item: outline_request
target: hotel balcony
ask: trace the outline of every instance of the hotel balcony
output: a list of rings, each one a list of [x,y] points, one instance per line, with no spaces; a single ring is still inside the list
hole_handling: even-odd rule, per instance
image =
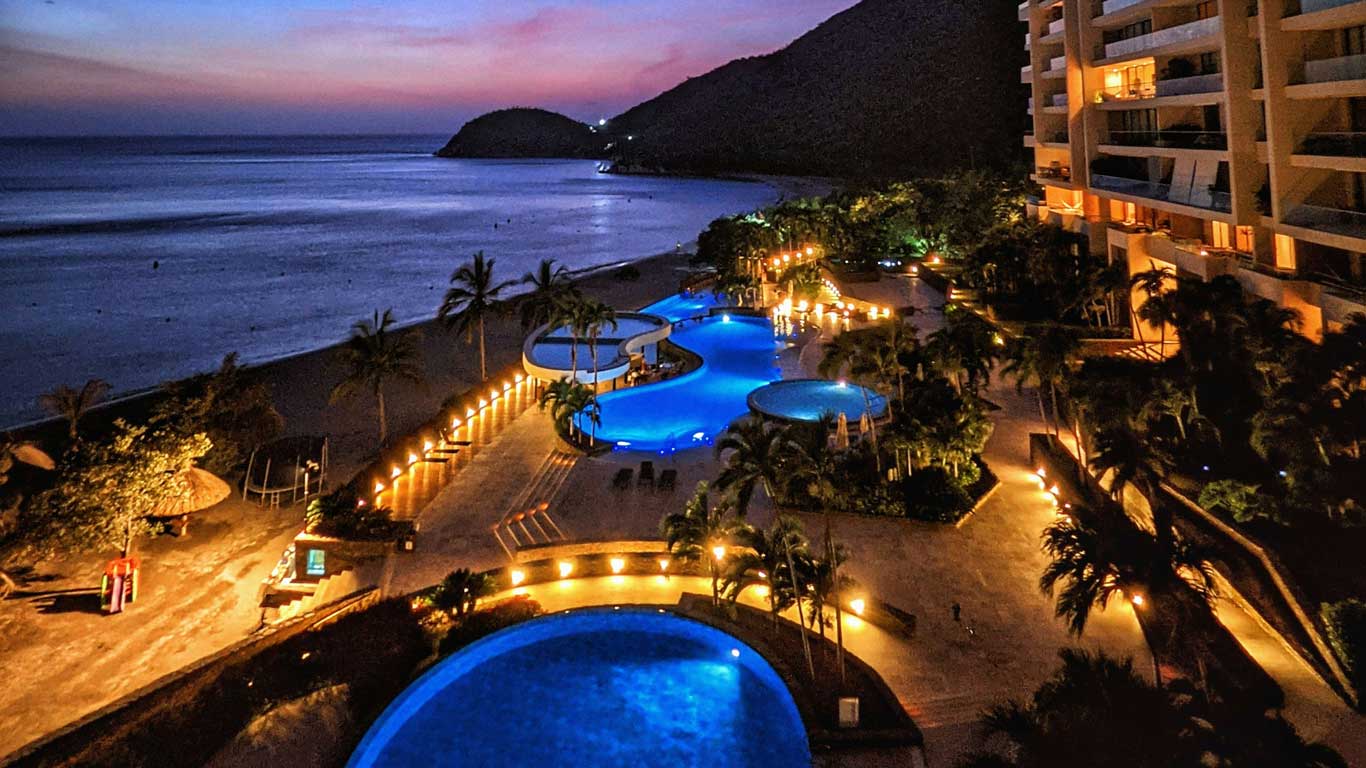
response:
[[[1047,67],[1040,73],[1042,77],[1049,78],[1058,78],[1066,76],[1066,55],[1053,58],[1047,62]]]
[[[1102,16],[1108,16],[1131,7],[1141,4],[1148,0],[1105,0],[1102,5]]]
[[[1180,199],[1172,195],[1172,189],[1169,184],[1091,173],[1090,184],[1092,188],[1106,192],[1149,200],[1173,203],[1179,205],[1227,213],[1231,211],[1231,194],[1224,192],[1208,192],[1208,200],[1198,200],[1193,193],[1189,199]]]
[[[1347,323],[1353,314],[1366,313],[1366,289],[1361,286],[1344,282],[1333,276],[1315,274],[1310,277],[1313,281],[1321,286],[1320,301],[1324,321],[1341,324]]]
[[[1316,205],[1301,204],[1282,217],[1285,225],[1303,228],[1359,240],[1366,240],[1366,212],[1362,212]]]
[[[1221,18],[1217,16],[1155,31],[1147,34],[1105,44],[1100,52],[1102,60],[1114,60],[1158,53],[1173,53],[1183,50],[1197,50],[1207,43],[1211,46],[1217,44],[1216,36],[1221,32]]]
[[[1222,73],[1210,74],[1161,80],[1156,83],[1156,96],[1160,98],[1204,94],[1218,94],[1224,91],[1224,79]]]
[[[1358,161],[1366,158],[1366,132],[1316,132],[1306,135],[1295,154],[1310,157],[1351,159]],[[1312,167],[1324,167],[1333,168],[1360,165],[1359,161],[1346,163],[1329,161],[1325,164],[1321,162],[1306,163]],[[1354,166],[1351,170],[1357,170]]]
[[[1286,12],[1281,27],[1288,31],[1304,31],[1340,29],[1366,23],[1366,3],[1361,0],[1300,0],[1297,9],[1294,0],[1290,0],[1286,5]]]
[[[1020,22],[1028,22],[1033,0],[1024,0],[1020,2],[1017,9],[1017,17]]]
[[[1033,73],[1032,65],[1026,65],[1021,68],[1021,73],[1020,80],[1022,84],[1028,84],[1032,81]]]
[[[1366,55],[1357,55],[1304,61],[1302,78],[1294,79],[1285,92],[1290,98],[1327,98],[1362,95],[1366,95]]]
[[[1171,105],[1214,103],[1223,94],[1224,82],[1222,73],[1215,73],[1206,75],[1142,82],[1106,88],[1097,92],[1097,102],[1104,109],[1117,110],[1132,109],[1130,102],[1157,99],[1167,99],[1171,101],[1153,104],[1160,107],[1163,103]]]
[[[1143,131],[1121,131],[1111,130],[1100,144],[1122,147],[1146,147],[1168,149],[1226,151],[1228,147],[1226,134],[1222,132],[1175,130]]]

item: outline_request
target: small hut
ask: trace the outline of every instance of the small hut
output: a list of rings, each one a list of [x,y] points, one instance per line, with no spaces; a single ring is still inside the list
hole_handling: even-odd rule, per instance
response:
[[[254,494],[260,506],[279,507],[282,503],[295,504],[321,493],[325,484],[328,465],[328,438],[321,436],[297,436],[281,438],[255,449],[250,456],[242,487],[242,498],[248,501]]]

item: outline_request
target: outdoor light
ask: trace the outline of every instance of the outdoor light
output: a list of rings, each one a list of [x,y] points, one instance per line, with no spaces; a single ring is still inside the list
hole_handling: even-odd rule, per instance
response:
[[[514,374],[514,379],[515,383],[519,384],[523,382],[524,378],[521,373]]]
[[[500,392],[496,389],[490,389],[490,400],[494,400],[498,399]]]
[[[665,558],[658,559],[658,564],[661,572],[666,572],[668,569],[670,564],[670,560]]]
[[[756,597],[761,598],[768,598],[771,589],[766,585],[756,585],[754,588]]]
[[[418,456],[415,454],[410,452],[408,456],[407,462],[410,466],[415,464],[418,460]]]
[[[712,552],[716,560],[720,561],[724,558],[726,551],[725,547],[720,545],[712,547]]]
[[[396,465],[392,467],[391,474],[391,479],[397,479],[401,474],[401,469]]]
[[[740,652],[738,648],[732,648],[730,653],[733,658],[739,658]]]
[[[1036,469],[1035,474],[1040,478],[1046,477],[1046,471],[1044,467],[1040,467]]]
[[[426,440],[423,445],[423,449],[424,453],[429,453],[433,450],[434,446],[430,440]]]
[[[614,574],[620,574],[624,568],[625,564],[624,559],[620,558],[611,558],[610,563],[611,569]]]
[[[488,403],[485,399],[481,398],[478,402],[479,408],[481,411],[487,407]]]
[[[513,570],[509,573],[511,584],[515,587],[520,585],[525,581],[526,575],[524,571],[520,570]]]
[[[1141,608],[1145,605],[1145,601],[1142,595],[1135,593],[1131,598],[1132,604],[1136,607]]]
[[[356,501],[357,508],[365,507],[366,503],[364,499],[358,498]]]
[[[806,256],[810,256],[814,254],[814,249],[811,247],[807,247],[806,250]]]
[[[573,563],[569,561],[559,561],[558,567],[560,578],[567,578],[573,571]]]
[[[866,606],[865,600],[861,598],[856,598],[850,601],[849,605],[852,611],[857,615],[862,616]]]
[[[471,408],[467,408],[466,414],[466,418],[473,418],[477,413]]]
[[[461,423],[461,419],[457,418],[453,418],[451,423],[451,427],[452,431],[456,430],[460,427]]]
[[[767,579],[768,577],[767,573],[766,572],[761,570],[757,572],[757,574],[758,578],[763,579]]]
[[[727,313],[728,314],[723,314],[722,318],[723,322],[728,323],[732,320],[729,314]]]

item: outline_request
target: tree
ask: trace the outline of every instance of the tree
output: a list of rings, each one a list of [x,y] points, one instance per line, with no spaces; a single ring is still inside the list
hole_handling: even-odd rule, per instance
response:
[[[77,444],[63,457],[55,486],[35,499],[19,529],[24,543],[40,552],[120,550],[125,558],[131,553],[134,539],[154,530],[148,518],[161,504],[184,493],[184,473],[212,448],[205,434],[185,436],[171,430],[152,430],[116,419],[112,435],[104,441]]]
[[[216,474],[225,474],[238,469],[251,449],[278,437],[284,426],[284,419],[275,408],[269,387],[264,380],[251,380],[246,369],[237,363],[237,353],[232,353],[224,357],[218,370],[211,374],[202,374],[183,381],[164,383],[163,390],[167,397],[153,410],[152,425],[167,424],[185,434],[206,433],[215,447],[202,463],[204,468]]]
[[[932,334],[927,340],[927,353],[942,374],[951,380],[957,389],[975,394],[981,386],[989,383],[991,366],[1001,357],[1003,341],[989,322],[967,309],[950,304],[945,311],[946,325]]]
[[[31,443],[14,441],[6,437],[0,440],[0,541],[5,539],[23,501],[22,494],[13,492],[5,488],[9,480],[9,474],[17,462],[47,470],[54,469],[54,464],[50,458]],[[14,589],[16,585],[7,572],[0,568],[0,600],[5,599]],[[0,557],[0,566],[4,560]]]
[[[486,573],[481,572],[475,573],[466,568],[460,568],[449,573],[435,589],[431,597],[433,607],[454,619],[462,618],[475,610],[478,601],[494,594],[496,590],[493,578]]]
[[[1161,267],[1150,261],[1150,269],[1134,274],[1130,280],[1130,287],[1142,292],[1145,297],[1142,303],[1134,310],[1135,318],[1159,327],[1160,332],[1159,355],[1164,359],[1166,355],[1166,327],[1175,320],[1173,301],[1168,290],[1176,278],[1171,269],[1165,266]],[[1140,329],[1140,341],[1142,336]]]
[[[305,510],[305,530],[312,534],[360,541],[392,538],[392,510],[386,507],[367,504],[357,496],[351,486],[345,486],[333,492],[314,498],[307,503]]]
[[[661,521],[660,529],[670,555],[684,562],[706,562],[711,579],[713,605],[719,605],[721,569],[736,534],[742,524],[730,514],[727,500],[714,506],[710,503],[708,483],[699,481],[693,496],[686,504],[683,510],[667,514]]]
[[[544,411],[548,406],[557,432],[567,440],[571,439],[575,431],[574,416],[591,409],[590,417],[597,423],[597,401],[590,387],[564,377],[547,385],[538,399],[539,408]]]
[[[767,597],[775,631],[780,613],[798,602],[799,594],[795,579],[796,575],[789,566],[789,552],[794,556],[805,556],[808,544],[801,521],[795,517],[779,515],[767,530],[746,525],[737,527],[733,533],[733,540],[741,550],[729,557],[724,565],[722,588],[727,599],[734,603],[746,588],[756,586],[767,590]]]
[[[78,423],[88,412],[106,396],[110,388],[108,383],[100,379],[90,379],[78,390],[62,385],[48,393],[39,396],[38,401],[41,408],[54,416],[60,417],[67,422],[69,439],[75,441],[78,437]]]
[[[1205,550],[1183,541],[1173,541],[1145,532],[1122,514],[1094,514],[1079,510],[1077,517],[1065,518],[1049,526],[1043,533],[1043,547],[1050,559],[1040,579],[1040,588],[1045,594],[1056,598],[1055,615],[1067,620],[1069,631],[1078,636],[1084,632],[1093,608],[1104,609],[1115,597],[1141,600],[1144,605],[1158,605],[1167,600],[1175,608],[1184,608],[1192,594],[1203,606],[1211,607],[1215,598],[1213,570]],[[1157,649],[1152,649],[1155,679],[1161,684]]]
[[[478,336],[481,381],[487,378],[486,351],[486,320],[501,311],[500,294],[514,283],[510,282],[494,283],[494,271],[495,259],[486,259],[483,250],[473,255],[471,261],[455,270],[450,279],[451,286],[446,292],[437,314],[438,319],[443,321],[450,330],[465,335],[466,344],[472,343],[476,331]]]
[[[833,606],[838,605],[841,595],[857,588],[857,581],[841,573],[839,569],[848,559],[847,549],[842,545],[837,545],[832,556],[808,557],[800,564],[801,581],[805,584],[808,601],[806,620],[809,626],[817,628],[821,638],[825,638],[826,628],[833,623],[827,616],[827,607],[834,614]]]
[[[593,376],[593,391],[598,393],[599,383],[598,360],[598,339],[604,328],[610,328],[615,331],[618,327],[616,311],[608,305],[598,300],[594,299],[584,302],[582,314],[578,319],[586,324],[587,334],[594,369]]]
[[[1018,391],[1031,380],[1037,384],[1036,392],[1041,419],[1048,426],[1050,420],[1045,413],[1043,393],[1046,388],[1051,401],[1051,422],[1055,437],[1060,433],[1060,413],[1058,403],[1058,389],[1066,383],[1072,361],[1080,350],[1080,341],[1075,331],[1057,323],[1026,328],[1025,333],[1010,344],[1007,353],[1007,362],[1002,374],[1016,378]]]
[[[522,284],[532,286],[532,290],[519,298],[517,302],[522,328],[528,332],[540,326],[553,322],[557,315],[560,306],[566,298],[577,297],[578,293],[572,284],[569,270],[562,265],[556,266],[554,259],[542,259],[536,271],[526,273],[521,280]]]
[[[778,494],[784,483],[783,458],[787,437],[783,430],[773,427],[761,417],[748,416],[731,423],[714,445],[714,456],[725,463],[716,481],[717,489],[731,494],[734,499],[737,515],[743,519],[746,515],[755,490],[761,488],[770,501],[776,502]]]
[[[1159,539],[1168,540],[1174,538],[1173,521],[1169,506],[1157,493],[1172,465],[1172,458],[1160,440],[1149,431],[1120,426],[1103,429],[1094,435],[1095,447],[1091,465],[1099,477],[1111,471],[1110,492],[1122,503],[1124,489],[1132,484],[1147,501],[1151,510],[1155,533]]]
[[[386,309],[382,315],[376,309],[373,319],[359,321],[353,325],[352,333],[346,344],[339,350],[339,357],[348,369],[346,376],[332,390],[329,401],[335,403],[366,390],[376,398],[379,426],[379,441],[382,446],[387,440],[387,421],[384,388],[387,383],[396,380],[419,382],[423,380],[419,351],[410,332],[397,331],[392,327],[395,322],[391,310]]]

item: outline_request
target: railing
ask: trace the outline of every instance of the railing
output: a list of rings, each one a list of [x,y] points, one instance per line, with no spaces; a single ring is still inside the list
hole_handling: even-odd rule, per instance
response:
[[[1104,46],[1104,55],[1107,59],[1125,56],[1184,42],[1190,42],[1208,36],[1217,34],[1221,29],[1221,18],[1216,16],[1156,31],[1124,40],[1115,41]]]
[[[1366,212],[1355,211],[1308,204],[1301,204],[1284,217],[1284,223],[1291,226],[1298,226],[1351,237],[1366,238]]]
[[[1109,15],[1133,6],[1145,1],[1146,0],[1106,0],[1102,6],[1102,15]]]
[[[1222,92],[1224,88],[1224,80],[1221,72],[1202,75],[1162,80],[1157,81],[1155,94],[1159,97],[1214,93]]]
[[[1124,101],[1148,99],[1155,97],[1157,93],[1155,82],[1150,80],[1141,82],[1110,87],[1097,91],[1097,101]]]
[[[1053,94],[1050,99],[1050,105],[1054,107],[1059,107],[1066,108],[1069,102],[1067,93],[1059,93],[1057,94]]]
[[[1027,108],[1028,112],[1032,114],[1034,110],[1035,106],[1035,101],[1032,96],[1027,98]]]
[[[1051,58],[1047,63],[1047,67],[1043,71],[1044,73],[1048,73],[1064,71],[1066,67],[1066,55]]]
[[[1108,131],[1108,138],[1100,143],[1127,146],[1190,149],[1227,150],[1227,136],[1222,132],[1171,130],[1149,131],[1113,131]]]
[[[1046,143],[1065,144],[1069,143],[1069,133],[1065,131],[1057,132],[1050,135],[1046,136],[1044,140]]]
[[[1212,191],[1207,193],[1210,199],[1209,204],[1203,204],[1197,200],[1173,199],[1171,194],[1172,190],[1169,184],[1091,173],[1090,184],[1094,188],[1156,200],[1173,202],[1183,205],[1228,213],[1231,211],[1231,193]]]
[[[1070,167],[1064,166],[1041,166],[1037,168],[1037,176],[1040,178],[1054,179],[1070,181],[1071,177],[1071,171]]]
[[[1048,26],[1047,31],[1047,35],[1051,35],[1061,33],[1065,27],[1065,22],[1062,17],[1051,22]]]
[[[1347,56],[1307,61],[1304,65],[1305,74],[1304,79],[1305,83],[1319,83],[1366,79],[1366,55],[1358,55]]]
[[[1298,154],[1343,157],[1366,157],[1366,132],[1317,132],[1306,135],[1300,147]]]
[[[1361,0],[1300,0],[1298,13],[1295,12],[1293,8],[1294,3],[1287,3],[1286,17],[1301,14],[1306,14],[1352,4]]]

